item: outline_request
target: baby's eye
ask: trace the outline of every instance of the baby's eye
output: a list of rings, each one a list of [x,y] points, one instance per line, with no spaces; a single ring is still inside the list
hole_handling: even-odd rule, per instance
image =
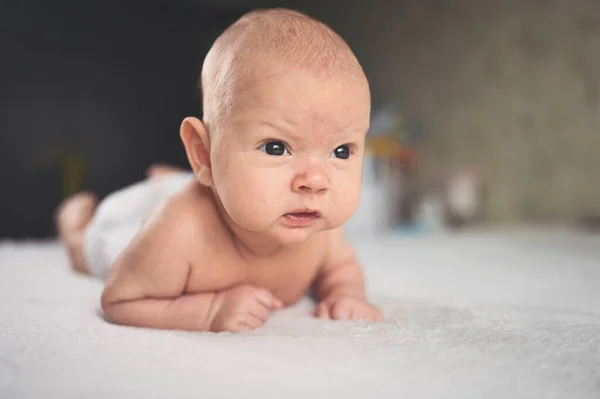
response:
[[[263,151],[269,155],[276,156],[289,155],[289,153],[286,148],[285,144],[279,141],[269,141],[261,146],[259,150]]]
[[[341,145],[336,148],[332,153],[333,157],[335,157],[339,159],[348,159],[350,156],[350,149],[348,145]]]

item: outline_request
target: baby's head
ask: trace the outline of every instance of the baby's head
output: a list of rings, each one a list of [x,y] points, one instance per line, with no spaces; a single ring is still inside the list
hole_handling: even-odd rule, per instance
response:
[[[181,134],[190,162],[199,182],[212,188],[227,221],[233,229],[271,238],[283,244],[299,243],[315,232],[338,227],[347,221],[357,208],[360,196],[361,176],[365,137],[370,121],[370,95],[367,80],[359,63],[347,44],[326,25],[302,14],[290,10],[276,9],[249,13],[236,22],[217,39],[207,56],[202,69],[203,121],[187,117],[182,124]]]

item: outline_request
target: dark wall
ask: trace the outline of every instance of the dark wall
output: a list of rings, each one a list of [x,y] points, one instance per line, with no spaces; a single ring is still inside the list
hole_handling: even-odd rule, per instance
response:
[[[223,29],[241,15],[242,10],[224,10],[188,4],[158,4],[121,1],[105,5],[82,2],[62,3],[58,1],[36,3],[29,1],[0,6],[0,177],[2,181],[0,200],[0,237],[23,238],[49,237],[54,234],[52,215],[64,192],[61,178],[65,151],[69,150],[82,156],[85,161],[85,174],[81,188],[92,190],[101,196],[143,177],[146,167],[153,162],[167,162],[186,167],[185,154],[179,140],[178,130],[182,117],[201,114],[201,105],[197,82],[202,61],[211,43]]]

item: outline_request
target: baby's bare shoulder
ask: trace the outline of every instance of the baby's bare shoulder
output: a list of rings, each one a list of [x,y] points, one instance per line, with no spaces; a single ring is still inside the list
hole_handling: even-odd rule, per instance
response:
[[[185,291],[194,261],[194,257],[211,250],[206,239],[208,235],[206,213],[210,211],[208,200],[194,191],[194,187],[188,187],[174,195],[157,208],[144,222],[138,233],[116,261],[105,290],[118,292],[118,296],[130,297],[149,296],[164,297],[181,295]]]
[[[190,192],[190,188],[186,187],[180,192],[172,196],[152,211],[144,221],[138,235],[140,237],[146,237],[149,239],[142,241],[146,244],[156,244],[157,239],[164,244],[159,246],[168,249],[171,245],[163,245],[167,243],[172,245],[176,242],[184,242],[190,240],[190,237],[202,232],[203,229],[197,223],[203,219],[199,215],[202,211],[202,206],[195,202],[191,197]]]
[[[181,255],[185,254],[188,261],[191,255],[211,248],[211,242],[219,230],[218,223],[220,219],[216,213],[216,209],[213,198],[208,190],[195,184],[190,184],[180,192],[172,196],[153,212],[144,224],[141,233],[148,236],[147,245],[157,246],[167,253],[174,252]]]

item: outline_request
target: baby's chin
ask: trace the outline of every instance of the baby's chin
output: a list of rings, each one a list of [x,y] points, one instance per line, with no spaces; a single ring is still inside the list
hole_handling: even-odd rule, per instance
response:
[[[286,231],[279,231],[273,234],[273,238],[281,245],[288,246],[293,245],[300,244],[305,241],[313,235],[319,231],[321,231],[321,229],[318,230],[305,228],[296,228],[294,229],[289,229]]]
[[[313,223],[307,223],[286,220],[281,217],[266,223],[266,220],[252,220],[249,218],[244,221],[247,223],[238,223],[238,225],[248,233],[255,234],[280,245],[287,246],[300,244],[314,235],[324,231],[335,229],[341,224],[339,220],[332,220],[328,218],[321,218]]]
[[[337,226],[332,226],[324,220],[319,223],[305,227],[292,227],[281,225],[273,226],[269,235],[281,245],[292,245],[299,244],[307,240],[314,235],[321,232],[334,229]]]

